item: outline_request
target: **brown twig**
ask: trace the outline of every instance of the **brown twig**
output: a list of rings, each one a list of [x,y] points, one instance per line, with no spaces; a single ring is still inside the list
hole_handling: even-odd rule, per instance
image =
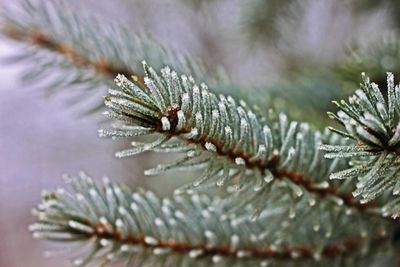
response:
[[[34,29],[23,31],[11,25],[7,25],[2,28],[3,33],[10,38],[20,42],[30,43],[38,47],[57,53],[65,58],[70,62],[81,68],[93,69],[100,75],[111,79],[115,78],[118,74],[122,74],[128,77],[135,76],[139,82],[143,84],[143,77],[137,74],[127,66],[110,62],[104,58],[91,59],[76,51],[73,47],[58,41],[46,34]]]
[[[254,259],[298,260],[302,260],[313,259],[317,254],[310,245],[304,245],[284,246],[278,249],[272,246],[266,246],[258,248],[252,247],[233,248],[229,245],[209,246],[205,244],[192,244],[184,242],[177,242],[171,239],[167,241],[154,239],[154,243],[149,244],[143,235],[136,237],[132,236],[122,237],[121,232],[118,228],[114,232],[109,232],[110,226],[99,223],[98,225],[94,226],[95,232],[91,237],[116,240],[124,244],[133,244],[140,245],[146,248],[160,248],[169,249],[174,252],[179,253],[189,253],[190,251],[197,250],[201,251],[200,257],[213,256],[215,255],[227,257],[238,257],[242,254]],[[359,235],[357,236],[330,243],[325,245],[320,252],[320,256],[331,258],[337,256],[349,254],[357,250],[366,239],[367,236]],[[387,240],[389,235],[384,231],[379,231],[370,242],[374,244],[381,243]]]

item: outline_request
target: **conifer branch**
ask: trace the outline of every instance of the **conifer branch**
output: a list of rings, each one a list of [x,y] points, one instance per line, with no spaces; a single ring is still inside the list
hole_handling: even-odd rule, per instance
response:
[[[361,198],[361,203],[366,203],[381,196],[385,205],[382,210],[383,215],[397,218],[400,214],[400,200],[397,196],[400,192],[399,172],[400,168],[399,154],[400,150],[400,87],[394,85],[394,75],[387,73],[387,96],[386,98],[375,83],[371,83],[368,77],[362,74],[363,84],[348,101],[334,102],[340,110],[337,115],[330,113],[329,115],[341,123],[345,128],[346,132],[332,129],[336,132],[352,140],[352,143],[343,146],[339,145],[323,145],[322,149],[327,151],[325,158],[349,158],[353,160],[350,168],[331,174],[330,179],[358,179],[353,196]]]
[[[336,67],[335,71],[340,80],[349,84],[354,85],[354,87],[358,86],[359,82],[355,77],[359,77],[359,74],[363,72],[367,73],[371,80],[375,82],[380,88],[385,88],[387,79],[385,74],[388,70],[393,73],[395,77],[400,77],[400,67],[399,63],[400,57],[400,50],[399,36],[398,31],[385,31],[378,41],[368,45],[362,44],[349,51],[348,56],[344,63]]]
[[[120,74],[115,80],[119,88],[109,90],[109,95],[105,97],[105,103],[109,110],[106,114],[121,122],[114,125],[114,129],[103,129],[99,131],[101,136],[117,137],[132,137],[159,134],[154,142],[148,143],[132,142],[133,148],[116,153],[116,157],[126,157],[147,151],[166,152],[186,152],[186,157],[169,164],[162,164],[145,172],[148,176],[178,168],[202,168],[206,170],[205,174],[189,185],[177,190],[178,193],[197,188],[207,188],[215,186],[230,186],[234,183],[238,190],[251,190],[253,194],[264,195],[270,190],[271,182],[281,180],[299,197],[305,195],[303,191],[323,197],[334,198],[336,203],[363,211],[376,206],[372,203],[360,203],[350,194],[351,188],[337,187],[327,182],[330,173],[345,166],[345,162],[339,158],[329,165],[319,151],[320,144],[324,142],[345,145],[347,141],[328,131],[321,133],[310,129],[309,125],[305,123],[289,122],[285,114],[276,115],[271,113],[268,119],[258,115],[241,100],[239,106],[233,98],[220,95],[219,98],[209,91],[204,83],[198,86],[192,77],[179,76],[176,72],[167,67],[161,70],[160,76],[153,69],[144,63],[146,75],[144,79],[145,86],[130,81]]]
[[[336,229],[328,236],[322,237],[315,233],[316,237],[309,239],[302,237],[303,233],[296,227],[283,230],[285,235],[278,229],[265,229],[264,224],[282,220],[278,205],[266,212],[256,222],[242,218],[246,214],[234,215],[225,215],[230,204],[217,199],[213,200],[203,195],[193,194],[190,198],[158,199],[152,192],[140,190],[132,194],[126,187],[113,184],[107,178],[100,188],[85,173],[80,173],[79,177],[66,177],[74,192],[61,189],[53,193],[44,193],[43,202],[34,212],[38,219],[30,228],[35,238],[40,238],[55,242],[86,244],[86,251],[78,258],[73,261],[76,266],[85,266],[89,264],[104,264],[119,261],[128,261],[127,266],[140,266],[146,262],[172,262],[177,266],[186,266],[191,263],[197,266],[208,266],[213,263],[223,266],[239,266],[253,264],[264,266],[268,261],[277,265],[273,266],[287,266],[291,261],[309,266],[325,261],[340,263],[334,259],[348,257],[349,263],[354,263],[363,258],[364,253],[361,248],[367,249],[371,246],[386,244],[388,235],[382,226],[370,224],[372,233],[361,232],[359,235]],[[343,223],[352,224],[352,216],[343,215],[337,220]],[[139,264],[134,264],[133,259],[143,257]],[[308,240],[305,244],[298,244],[299,240]],[[305,222],[293,220],[293,224]],[[250,233],[245,229],[252,229]],[[281,241],[273,239],[279,237]]]
[[[123,74],[129,77],[133,77],[139,81],[143,80],[143,73],[140,64],[134,64],[144,59],[157,66],[171,64],[180,70],[196,73],[200,79],[216,85],[223,76],[211,75],[204,64],[183,54],[178,54],[165,48],[146,35],[136,35],[126,28],[111,21],[105,24],[103,19],[80,12],[72,10],[70,6],[62,1],[22,0],[20,4],[12,8],[5,9],[0,27],[0,32],[10,39],[16,41],[24,47],[9,59],[10,62],[35,62],[34,66],[27,64],[27,71],[23,78],[30,81],[43,82],[39,86],[47,88],[49,92],[65,87],[82,87],[87,90],[95,88],[99,90],[112,85],[113,78],[118,74]],[[100,109],[103,105],[99,103],[92,111]]]
[[[382,265],[381,258],[395,255],[398,230],[394,220],[385,220],[381,215],[399,218],[400,212],[400,86],[394,86],[393,74],[387,73],[387,96],[363,74],[364,85],[347,101],[335,102],[340,111],[329,116],[342,123],[346,130],[316,131],[308,124],[289,120],[285,114],[271,111],[267,114],[229,96],[214,94],[231,85],[221,83],[221,76],[211,74],[202,63],[169,51],[145,36],[134,36],[129,29],[83,14],[78,15],[64,1],[21,0],[21,4],[2,13],[0,32],[23,47],[22,51],[10,61],[30,60],[32,64],[24,78],[44,82],[49,88],[76,87],[87,90],[111,85],[113,76],[118,87],[110,90],[105,98],[106,115],[116,120],[112,128],[99,130],[100,136],[114,138],[134,138],[131,148],[115,153],[120,158],[150,151],[183,154],[178,160],[144,171],[147,176],[179,169],[199,169],[204,172],[191,183],[178,188],[172,198],[159,199],[154,193],[141,189],[132,192],[123,185],[114,184],[107,179],[98,187],[87,174],[80,173],[78,177],[64,176],[72,189],[44,193],[42,202],[33,212],[37,221],[29,227],[35,237],[78,250],[74,266],[103,266],[119,262],[129,266],[207,267],[213,265],[222,267],[257,266],[340,266]],[[397,40],[391,40],[388,45],[372,56],[372,70],[380,76],[379,69],[396,65],[393,61],[399,54]],[[217,197],[200,193],[216,187],[227,189]],[[350,73],[359,67],[371,65],[363,62],[347,66]],[[331,95],[340,92],[336,82],[332,87]],[[274,90],[266,90],[272,100],[278,93]],[[314,83],[303,88],[314,88],[320,79],[313,79]],[[144,58],[152,67],[144,63],[144,72],[139,63]],[[195,78],[177,73],[195,74]],[[98,105],[92,111],[103,107]],[[289,92],[291,98],[297,97]]]
[[[3,34],[10,38],[19,42],[22,42],[36,46],[40,49],[45,49],[60,55],[73,64],[80,68],[87,68],[95,71],[99,75],[111,79],[118,74],[122,74],[129,77],[132,76],[136,76],[140,81],[143,77],[140,75],[136,75],[131,69],[126,66],[117,66],[112,63],[100,58],[93,60],[89,58],[75,50],[67,44],[57,41],[47,34],[34,29],[28,31],[20,29],[11,24],[6,26],[2,30]]]

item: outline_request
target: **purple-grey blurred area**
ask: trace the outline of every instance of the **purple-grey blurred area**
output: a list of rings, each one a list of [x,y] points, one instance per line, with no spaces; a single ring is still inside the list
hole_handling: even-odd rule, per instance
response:
[[[105,175],[116,181],[124,182],[133,188],[140,185],[153,189],[159,194],[169,195],[178,181],[163,177],[148,178],[143,176],[143,168],[155,165],[150,161],[157,156],[147,155],[121,160],[114,159],[113,154],[127,144],[121,141],[114,142],[100,139],[96,133],[102,118],[101,114],[80,117],[79,108],[67,105],[68,89],[52,97],[45,97],[38,87],[19,81],[26,68],[22,65],[8,65],[0,65],[0,247],[0,267],[51,266],[70,266],[65,257],[44,258],[42,253],[49,246],[43,242],[32,239],[27,227],[34,219],[31,215],[31,210],[40,200],[40,194],[43,189],[54,189],[64,185],[61,177],[63,173],[77,173],[80,169],[99,179]],[[242,1],[214,0],[205,1],[200,5],[189,3],[198,1],[160,0],[156,1],[124,0],[115,1],[99,0],[70,1],[74,8],[112,19],[116,17],[134,31],[141,32],[150,32],[154,38],[172,49],[185,51],[200,58],[210,66],[223,65],[234,80],[241,83],[254,82],[267,82],[281,75],[277,70],[282,66],[281,55],[274,53],[274,47],[248,45],[241,22]],[[384,12],[376,12],[370,16],[363,16],[354,21],[345,1],[325,0],[327,1],[312,1],[300,24],[286,36],[286,43],[296,44],[296,51],[289,49],[292,53],[305,54],[310,53],[317,54],[321,60],[330,60],[343,53],[344,43],[351,41],[355,37],[368,40],[378,37],[376,29],[382,29],[387,23]],[[15,53],[20,48],[13,43],[1,38],[0,45],[0,57]],[[17,4],[18,0],[0,0],[0,4]]]

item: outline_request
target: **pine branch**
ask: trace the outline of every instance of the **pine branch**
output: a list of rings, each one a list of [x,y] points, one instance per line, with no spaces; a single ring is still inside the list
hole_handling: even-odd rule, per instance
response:
[[[349,51],[348,56],[344,63],[335,68],[336,75],[342,82],[344,86],[349,87],[351,90],[363,81],[359,79],[359,75],[361,72],[365,72],[381,89],[386,85],[386,77],[385,73],[388,71],[393,72],[395,76],[400,77],[400,64],[399,66],[400,55],[399,36],[397,31],[390,31],[388,32],[384,32],[379,41],[366,45],[362,43]],[[356,81],[355,77],[358,78]]]
[[[144,78],[140,64],[133,63],[145,59],[156,66],[171,64],[180,70],[196,73],[201,80],[207,78],[208,82],[216,84],[223,76],[211,75],[204,64],[185,55],[175,53],[163,47],[147,36],[133,34],[129,29],[117,24],[113,21],[105,22],[104,18],[99,18],[71,9],[68,3],[60,1],[23,0],[17,7],[5,9],[1,26],[1,32],[10,39],[18,42],[21,47],[15,56],[9,58],[9,62],[35,62],[29,65],[23,79],[30,81],[36,81],[50,93],[57,89],[65,87],[70,89],[76,87],[88,90],[93,89],[99,90],[111,86],[113,78],[118,74],[123,74],[129,77],[133,76],[140,81]],[[99,104],[92,109],[95,111],[101,108],[103,104]]]
[[[292,74],[294,76],[286,80],[277,82],[272,84],[257,87],[249,94],[247,89],[240,98],[245,98],[250,103],[255,103],[259,106],[266,106],[285,113],[291,118],[297,120],[304,120],[306,117],[312,124],[321,128],[326,127],[329,123],[329,118],[321,116],[321,113],[325,113],[332,100],[343,96],[343,89],[336,79],[334,79],[332,74],[323,70],[316,72],[315,69],[309,70],[302,70]],[[234,92],[236,90],[230,90]]]
[[[203,195],[194,194],[189,198],[176,197],[172,200],[166,199],[158,199],[152,192],[140,190],[132,194],[126,187],[113,184],[107,178],[100,188],[85,173],[80,173],[79,177],[66,177],[74,192],[61,189],[56,192],[43,194],[43,202],[34,212],[38,221],[30,227],[34,237],[65,244],[77,244],[84,253],[74,260],[75,266],[85,266],[89,264],[102,265],[118,261],[126,261],[128,266],[141,266],[148,264],[162,263],[166,266],[209,266],[213,263],[223,266],[265,266],[269,263],[279,266],[303,266],[321,266],[324,262],[334,263],[329,266],[351,266],[365,259],[366,252],[373,246],[387,244],[387,234],[381,223],[368,223],[371,234],[361,231],[358,235],[350,226],[362,227],[357,218],[343,214],[335,219],[338,227],[328,235],[322,231],[315,231],[310,238],[306,220],[293,220],[284,227],[280,224],[285,222],[278,206],[264,212],[257,222],[250,221],[244,210],[241,215],[226,214],[230,204],[219,199],[211,199]],[[322,217],[330,211],[317,212]],[[282,222],[277,224],[277,230],[273,226],[275,222]],[[379,254],[378,249],[369,254]],[[342,265],[345,257],[347,265]],[[299,224],[303,226],[300,231]]]
[[[180,193],[197,188],[202,189],[218,186],[230,187],[234,184],[239,191],[251,191],[251,196],[267,197],[271,188],[272,181],[281,181],[284,187],[291,189],[293,195],[298,197],[303,196],[311,202],[315,202],[314,195],[333,200],[335,203],[368,212],[376,206],[372,203],[365,204],[357,202],[349,192],[353,189],[346,186],[338,187],[327,182],[329,174],[346,166],[344,160],[338,159],[330,164],[323,157],[319,150],[321,143],[345,145],[347,141],[334,134],[312,131],[307,123],[289,122],[285,114],[276,115],[271,113],[268,119],[256,114],[242,100],[238,106],[233,98],[220,95],[219,98],[209,91],[205,84],[197,85],[192,77],[180,76],[168,67],[161,70],[161,76],[144,62],[146,74],[144,79],[145,85],[131,82],[120,74],[115,81],[119,88],[110,90],[104,102],[110,110],[105,113],[120,122],[114,125],[114,129],[104,129],[99,131],[100,135],[116,138],[156,135],[154,142],[146,143],[132,142],[133,148],[116,153],[116,157],[125,157],[148,151],[165,152],[186,152],[186,156],[172,163],[159,165],[155,168],[146,171],[145,174],[152,175],[175,169],[190,168],[200,168],[205,170],[204,175],[197,179],[192,184],[176,190]],[[260,203],[259,212],[265,203]]]
[[[118,66],[101,58],[96,59],[92,59],[83,54],[80,53],[72,48],[67,44],[61,42],[49,35],[36,29],[31,29],[27,31],[12,24],[6,25],[2,31],[7,37],[8,37],[16,41],[31,44],[41,49],[48,50],[60,55],[79,68],[94,70],[96,75],[103,76],[110,79],[118,74],[123,74],[129,77],[132,76],[137,76],[139,80],[142,79],[142,75],[136,75],[131,69],[126,66]]]
[[[400,87],[394,85],[394,76],[388,72],[387,77],[387,98],[383,95],[375,83],[371,83],[368,77],[363,74],[363,84],[348,101],[334,102],[340,110],[337,115],[330,113],[330,116],[340,122],[345,127],[346,131],[333,130],[354,141],[346,146],[330,145],[325,145],[321,148],[328,152],[324,157],[331,158],[348,158],[352,160],[351,168],[338,172],[333,173],[329,178],[334,179],[358,179],[357,188],[352,194],[356,197],[361,197],[361,203],[366,203],[383,195],[382,201],[385,205],[382,210],[383,215],[397,218],[400,214],[400,200],[397,196],[400,192],[400,183],[398,174],[400,170],[399,154],[400,150]]]
[[[248,42],[248,46],[254,46],[255,44],[262,45],[264,49],[269,44],[275,44],[280,41],[285,37],[294,35],[292,32],[296,25],[300,25],[305,16],[305,11],[310,8],[310,4],[303,1],[295,1],[285,2],[272,0],[267,2],[265,1],[254,0],[252,1],[242,2],[241,8],[243,11],[241,15],[241,23],[245,29],[245,33],[247,34]]]

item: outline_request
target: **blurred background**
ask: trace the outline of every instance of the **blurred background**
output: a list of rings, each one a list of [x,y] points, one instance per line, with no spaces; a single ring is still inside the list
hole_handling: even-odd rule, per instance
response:
[[[385,85],[385,71],[399,72],[400,56],[398,37],[400,1],[361,1],[307,0],[303,1],[255,0],[185,0],[119,0],[115,1],[85,0],[76,1],[70,0],[71,9],[92,14],[108,21],[121,23],[133,32],[147,32],[158,42],[175,51],[188,53],[201,60],[212,70],[224,68],[230,82],[219,90],[258,104],[265,110],[270,106],[286,110],[294,117],[312,120],[317,128],[327,124],[325,112],[333,109],[330,100],[344,97],[355,89],[360,79],[360,72],[365,71],[380,85]],[[101,112],[83,116],[81,107],[70,104],[71,91],[65,90],[51,97],[46,96],[39,86],[20,80],[28,70],[24,64],[0,64],[0,85],[0,267],[44,266],[69,266],[67,261],[60,257],[47,259],[42,256],[47,245],[32,239],[27,227],[33,220],[30,211],[40,200],[42,189],[53,189],[64,185],[61,177],[63,173],[76,173],[83,170],[98,180],[105,175],[134,187],[141,186],[152,189],[160,195],[169,195],[177,184],[183,184],[188,177],[171,173],[169,178],[161,177],[144,177],[143,170],[161,161],[152,154],[120,160],[113,158],[113,153],[126,146],[125,142],[100,139],[97,135],[97,130],[104,122]],[[0,58],[6,58],[22,48],[6,38],[0,38]],[[18,4],[18,0],[0,0],[1,6]]]

